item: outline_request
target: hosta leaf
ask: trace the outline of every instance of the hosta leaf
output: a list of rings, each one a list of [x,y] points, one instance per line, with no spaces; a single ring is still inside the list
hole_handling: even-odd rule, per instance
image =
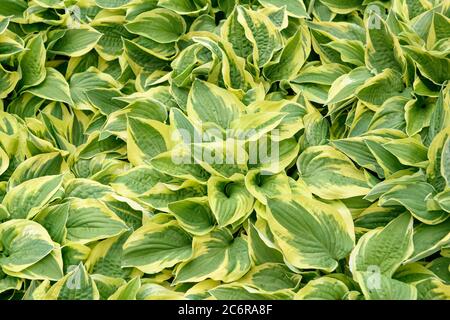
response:
[[[264,113],[261,113],[257,115],[253,114],[247,114],[242,116],[236,120],[231,123],[231,127],[235,133],[235,137],[239,139],[253,141],[260,138],[265,134],[268,133],[274,129],[279,126],[282,121],[287,115],[287,114],[279,112],[268,112]]]
[[[393,189],[394,187],[424,182],[426,181],[426,178],[422,171],[417,172],[410,170],[401,170],[391,177],[375,185],[370,191],[364,198],[370,201],[374,201],[387,192]]]
[[[358,272],[356,276],[366,300],[415,300],[417,297],[417,289],[413,286],[391,278],[381,274],[374,274],[371,272]]]
[[[12,290],[20,290],[22,286],[23,282],[24,281],[18,278],[6,275],[2,275],[2,277],[0,280],[0,293],[3,293]]]
[[[0,36],[1,43],[0,46],[0,56],[1,58],[5,58],[16,54],[23,51],[24,47],[23,40],[20,39],[20,37],[16,36],[9,31],[10,30],[5,30]]]
[[[111,88],[116,84],[114,79],[110,76],[95,69],[96,68],[91,68],[84,72],[75,74],[71,77],[70,84],[70,92],[73,100],[77,108],[84,110],[91,110],[92,108],[91,103],[87,95],[87,92],[95,88],[99,89],[104,88]]]
[[[169,210],[176,218],[181,227],[193,235],[205,235],[214,229],[215,223],[215,218],[206,198],[192,198],[170,203],[168,206]]]
[[[138,300],[186,300],[182,292],[176,292],[165,287],[161,285],[153,283],[147,283],[143,284],[138,292],[137,297]]]
[[[125,140],[127,137],[127,118],[134,118],[149,119],[161,121],[165,121],[167,117],[167,112],[163,106],[157,103],[149,101],[136,101],[123,108],[120,109],[108,115],[108,119],[104,126],[104,131],[109,133],[114,134],[121,138]]]
[[[173,61],[172,65],[173,71],[172,75],[173,79],[173,83],[180,87],[189,84],[192,80],[192,72],[198,65],[200,61],[198,57],[202,46],[198,44],[190,46],[180,53],[180,55]]]
[[[233,238],[232,234],[226,229],[219,229],[205,236],[194,238],[193,247],[193,256],[187,261],[180,264],[176,271],[175,283],[192,282],[198,282],[209,278],[215,280],[226,282],[232,282],[242,277],[250,268],[250,259],[248,255],[247,241],[242,237]]]
[[[122,267],[135,267],[144,272],[152,274],[160,271],[167,267],[171,267],[178,263],[189,259],[192,255],[192,240],[191,236],[174,222],[171,222],[163,225],[152,223],[147,224],[137,230],[128,238],[123,247],[124,249],[122,260]]]
[[[208,180],[208,198],[211,209],[218,223],[219,227],[224,227],[237,221],[249,215],[253,208],[254,198],[246,188],[244,182],[245,181],[231,181],[217,177],[213,177]]]
[[[304,3],[303,0],[290,0],[286,1],[278,0],[257,0],[264,6],[269,7],[273,6],[278,8],[281,7],[286,6],[286,7],[288,14],[294,17],[303,18],[308,17],[308,14]]]
[[[38,280],[51,280],[56,281],[63,277],[63,262],[61,252],[61,248],[57,247],[43,258],[34,264],[18,272],[11,272],[7,269],[3,270],[9,275],[25,279]]]
[[[404,46],[403,49],[408,54],[409,54],[416,63],[418,68],[422,74],[432,81],[437,84],[441,84],[449,79],[450,65],[449,59],[435,52],[428,52],[418,47],[412,46]]]
[[[7,153],[1,148],[0,149],[0,175],[2,174],[8,169],[9,165],[9,157]]]
[[[352,64],[358,67],[365,65],[365,56],[364,47],[362,42],[358,40],[344,40],[339,39],[332,41],[325,46],[331,48],[336,51],[340,53],[340,59],[344,62]]]
[[[236,56],[245,58],[252,54],[252,45],[250,41],[245,37],[245,30],[238,20],[238,11],[234,10],[228,17],[225,22],[222,28],[221,32],[222,37],[226,39],[231,45],[231,47]]]
[[[123,246],[130,234],[129,232],[121,235],[104,240],[96,244],[91,251],[85,264],[88,271],[93,274],[100,274],[106,276],[120,278],[128,278],[132,272],[132,268],[122,268]]]
[[[254,169],[248,172],[245,178],[245,184],[248,191],[259,201],[264,204],[267,204],[268,199],[277,196],[289,194],[291,193],[288,177],[284,174],[266,174],[262,171]]]
[[[429,126],[434,107],[434,104],[427,101],[423,101],[414,99],[408,102],[405,106],[406,133],[411,136],[418,133],[425,127]]]
[[[53,175],[57,175],[63,173],[66,169],[66,165],[63,158],[59,152],[52,152],[50,153],[40,154],[30,158],[18,165],[14,172],[11,176],[8,182],[8,186],[10,189],[15,187],[26,181],[37,178],[45,176]]]
[[[45,80],[38,85],[28,89],[25,91],[42,98],[55,101],[63,102],[69,104],[73,104],[70,92],[69,86],[64,78],[60,72],[55,69],[47,67]]]
[[[168,206],[170,203],[194,197],[202,197],[206,195],[206,188],[204,185],[188,180],[185,184],[173,190],[167,186],[162,185],[158,185],[145,195],[140,197],[139,200],[149,205],[154,208],[167,212],[169,211]]]
[[[126,5],[132,1],[133,0],[95,0],[95,2],[99,7],[108,9],[112,9],[119,8]]]
[[[406,138],[404,139],[396,139],[383,144],[383,147],[396,156],[400,163],[410,166],[415,166],[422,167],[427,165],[427,151],[425,147],[421,143],[415,139],[411,138]]]
[[[423,258],[428,256],[439,250],[442,246],[450,242],[450,220],[447,220],[439,224],[435,225],[431,225],[421,224],[414,228],[413,243],[414,241],[414,251],[408,261],[416,261]]]
[[[290,290],[282,290],[274,292],[266,292],[262,290],[259,290],[249,286],[236,284],[230,284],[228,285],[222,285],[210,290],[212,296],[219,300],[293,300],[294,292]]]
[[[126,106],[126,103],[119,100],[117,100],[121,97],[121,93],[117,90],[111,89],[90,89],[85,92],[88,100],[94,108],[98,109],[103,115],[108,115],[116,111],[120,110]]]
[[[68,274],[53,285],[47,292],[44,299],[51,300],[99,300],[99,292],[93,279],[89,276],[83,264],[79,264],[73,268]]]
[[[249,253],[252,260],[255,265],[260,265],[266,263],[278,263],[283,262],[282,254],[277,250],[267,245],[264,240],[263,237],[252,223],[249,223],[248,237],[249,249]]]
[[[72,57],[77,57],[81,56],[85,54],[94,48],[97,43],[102,35],[98,32],[94,30],[86,29],[70,29],[63,31],[54,31],[55,37],[56,35],[56,40],[52,41],[50,46],[49,51],[56,54],[65,55]]]
[[[348,99],[354,96],[355,93],[358,88],[363,85],[366,81],[372,77],[372,74],[364,67],[361,67],[354,69],[347,74],[343,75],[335,80],[332,85],[329,91],[327,104],[337,103]]]
[[[65,195],[66,198],[93,199],[101,199],[107,195],[112,193],[113,189],[111,187],[89,179],[81,179],[77,178],[72,180],[66,185],[65,190],[66,194]]]
[[[4,69],[3,66],[0,66],[0,78],[1,82],[0,87],[0,98],[6,98],[11,91],[13,91],[20,78],[20,76],[18,72],[10,72]]]
[[[267,78],[273,81],[285,79],[289,80],[296,76],[304,63],[310,54],[311,42],[309,31],[304,23],[292,38],[289,39],[280,56],[278,63],[269,64],[264,67],[264,73]]]
[[[13,219],[0,224],[0,239],[2,246],[2,255],[0,259],[2,269],[6,271],[19,272],[35,264],[52,252],[55,246],[48,233],[44,227],[37,223],[32,221],[21,219]]]
[[[168,43],[176,41],[186,30],[186,24],[183,18],[174,12],[166,9],[154,9],[154,10],[140,14],[131,22],[125,26],[129,32],[144,36],[161,43]]]
[[[141,282],[139,277],[135,277],[126,284],[118,288],[117,291],[112,294],[108,299],[109,300],[136,300],[137,293],[141,286]]]
[[[210,174],[229,179],[233,179],[243,174],[247,171],[247,164],[246,164],[248,157],[245,149],[238,143],[232,140],[228,140],[224,142],[218,141],[220,142],[207,143],[199,145],[195,145],[193,155],[194,159]]]
[[[350,217],[338,212],[334,207],[300,195],[295,195],[291,199],[280,197],[268,200],[268,207],[267,218],[270,229],[274,235],[275,242],[280,248],[283,253],[286,260],[291,264],[299,268],[316,268],[328,271],[330,272],[336,268],[339,260],[346,256],[353,247],[354,243],[353,232],[353,224]]]
[[[7,17],[7,16],[22,17],[24,12],[27,8],[27,4],[25,0],[14,1],[12,0],[5,0],[5,2],[2,7],[0,14]]]
[[[126,282],[125,280],[118,278],[113,278],[98,274],[93,274],[91,277],[94,281],[99,292],[100,300],[107,300],[113,293],[117,291],[117,289],[124,285]]]
[[[92,199],[74,199],[70,201],[70,206],[66,224],[67,232],[67,240],[82,243],[88,243],[93,241],[107,238],[121,234],[128,229],[125,223],[112,211],[104,204],[101,201]]]
[[[398,39],[393,35],[385,21],[378,15],[376,13],[372,12],[366,22],[367,45],[365,51],[366,55],[365,56],[367,67],[371,70],[375,70],[376,73],[380,73],[385,69],[391,69],[401,73],[403,70],[404,60]]]
[[[177,13],[182,15],[193,14],[199,13],[208,7],[208,5],[207,1],[203,0],[188,2],[183,0],[161,0],[157,2],[159,6],[172,10]]]
[[[67,231],[66,226],[68,215],[69,205],[70,204],[66,203],[57,205],[49,206],[42,210],[35,216],[33,220],[37,222],[46,228],[48,233],[55,242],[59,243],[63,243],[65,239]]]
[[[448,213],[441,210],[431,211],[427,209],[426,202],[427,197],[431,196],[435,191],[433,187],[429,184],[424,182],[419,182],[419,183],[400,185],[394,187],[389,191],[383,194],[380,198],[380,206],[401,205],[408,209],[415,218],[427,224],[437,224],[447,219],[448,217]]]
[[[349,292],[348,287],[340,280],[329,277],[323,277],[318,279],[310,281],[307,285],[298,291],[293,299],[300,300],[344,300],[345,295]]]
[[[11,17],[7,16],[9,17],[4,17],[0,18],[0,34],[1,34],[7,29],[9,24],[11,20]]]
[[[165,175],[154,169],[148,166],[138,166],[126,172],[115,177],[115,178],[111,184],[112,188],[119,194],[130,198],[137,197],[147,192],[159,182],[170,181]]]
[[[6,207],[12,218],[20,219],[31,218],[38,213],[38,211],[56,196],[58,191],[62,184],[63,175],[54,175],[52,176],[45,176],[25,181],[11,189],[4,198],[2,204]]]
[[[350,71],[347,67],[339,64],[329,63],[330,64],[314,65],[306,65],[301,71],[297,78],[291,81],[295,83],[314,83],[331,86],[336,79]]]
[[[195,81],[192,86],[188,101],[187,110],[188,116],[195,121],[202,123],[207,123],[212,122],[224,128],[229,128],[232,121],[239,117],[245,106],[232,94],[223,89],[208,83],[200,81]]]
[[[168,150],[168,146],[170,142],[169,128],[165,125],[154,120],[145,120],[138,118],[129,117],[128,120],[128,139],[127,143],[128,157],[131,163],[137,166],[138,165],[149,164],[152,158],[164,151]]]
[[[130,65],[134,72],[138,74],[142,71],[151,73],[161,68],[164,68],[168,63],[166,59],[162,59],[142,46],[136,43],[126,39],[124,39],[124,51],[129,61]]]
[[[421,281],[414,284],[418,292],[418,300],[448,300],[450,296],[449,292],[450,286],[445,284],[437,279],[434,279],[430,277],[430,278]]]
[[[121,219],[126,223],[129,228],[138,229],[142,224],[142,219],[146,214],[145,210],[139,204],[128,198],[122,197],[113,193],[105,196],[102,200],[107,206],[110,209]]]
[[[295,274],[284,265],[278,264],[267,263],[251,269],[239,282],[246,285],[253,286],[265,291],[272,292],[285,289],[295,289],[299,284],[301,277]]]
[[[360,238],[350,257],[350,269],[354,275],[359,272],[374,272],[385,275],[388,277],[392,276],[401,263],[405,261],[413,252],[413,230],[412,225],[413,221],[411,217],[408,213],[404,213],[393,220],[382,229],[377,229],[369,231]],[[385,249],[389,254],[385,255]]]
[[[357,89],[356,96],[360,101],[364,102],[367,106],[375,108],[382,105],[387,99],[400,95],[404,88],[401,78],[401,74],[391,69],[384,69],[384,71],[365,82],[363,86]]]
[[[271,59],[274,53],[282,47],[282,39],[280,33],[268,17],[260,13],[254,11],[248,10],[241,6],[237,7],[238,15],[238,20],[244,29],[246,38],[253,44],[253,61],[256,66],[259,67],[265,66]]]
[[[63,258],[64,266],[65,264],[64,270],[66,274],[70,272],[80,263],[84,263],[90,254],[91,250],[88,246],[78,243],[70,242],[65,245],[62,249]]]
[[[194,159],[191,157],[186,158],[187,161],[181,161],[183,157],[182,153],[178,154],[176,150],[172,150],[172,151],[161,153],[150,161],[151,165],[160,172],[174,177],[188,179],[197,181],[201,183],[205,183],[210,176],[208,172],[197,163],[195,163]],[[181,159],[178,162],[178,156]]]
[[[365,195],[369,190],[364,174],[356,168],[353,164],[344,154],[333,148],[328,146],[319,146],[317,147],[311,147],[307,149],[302,153],[297,162],[297,167],[302,178],[313,193],[325,199],[341,199],[361,195]]]
[[[123,46],[122,37],[127,38],[132,38],[131,34],[127,32],[127,31],[123,24],[121,17],[113,22],[106,21],[92,26],[103,35],[102,36],[97,43],[95,48],[98,53],[106,60],[113,60],[119,57],[123,52]]]
[[[442,149],[441,162],[441,173],[446,182],[447,186],[450,186],[450,167],[449,163],[450,157],[450,140],[448,137]]]
[[[330,0],[320,0],[323,4],[330,8],[332,11],[343,14],[351,12],[356,9],[358,9],[363,2],[363,0],[352,0],[348,1]]]
[[[431,271],[439,278],[445,282],[447,285],[450,281],[450,270],[448,270],[448,266],[450,261],[450,258],[444,257],[439,257],[427,265],[427,268]]]
[[[341,21],[334,22],[324,21],[315,21],[311,22],[308,22],[308,26],[312,29],[321,33],[327,37],[332,40],[339,39],[353,40],[357,40],[365,42],[366,35],[364,28],[359,25],[347,22]],[[315,33],[316,37],[321,34]]]
[[[43,37],[40,34],[36,36],[31,38],[27,44],[27,48],[28,50],[23,53],[20,58],[20,69],[22,73],[22,78],[20,81],[20,85],[23,87],[29,87],[37,85],[41,83],[46,77],[46,70],[45,66],[46,54]]]

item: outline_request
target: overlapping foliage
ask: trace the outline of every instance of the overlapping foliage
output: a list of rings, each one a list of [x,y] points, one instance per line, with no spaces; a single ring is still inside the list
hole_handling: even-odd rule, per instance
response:
[[[450,2],[438,0],[284,0],[2,0],[0,6],[0,289],[1,299],[450,299],[450,85]],[[222,133],[231,132],[226,142],[245,152],[244,163],[214,163],[195,156],[208,151],[226,154]],[[280,147],[276,164],[252,160],[251,141],[271,141]],[[174,154],[195,149],[188,162],[174,164]],[[177,131],[202,136],[201,143],[175,135]],[[253,130],[251,136],[240,135],[239,130]]]

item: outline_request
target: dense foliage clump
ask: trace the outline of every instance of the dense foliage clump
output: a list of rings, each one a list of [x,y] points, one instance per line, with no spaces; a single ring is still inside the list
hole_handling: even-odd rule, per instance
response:
[[[450,18],[450,1],[443,0],[158,0],[0,0],[0,299],[450,299]]]

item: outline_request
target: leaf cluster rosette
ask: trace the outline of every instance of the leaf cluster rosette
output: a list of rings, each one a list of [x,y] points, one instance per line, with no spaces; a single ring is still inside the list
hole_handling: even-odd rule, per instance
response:
[[[450,25],[450,2],[438,0],[314,0],[1,0],[0,11],[0,299],[193,299],[336,299],[340,300],[383,299],[450,299]],[[264,159],[259,150],[278,151],[275,158]]]

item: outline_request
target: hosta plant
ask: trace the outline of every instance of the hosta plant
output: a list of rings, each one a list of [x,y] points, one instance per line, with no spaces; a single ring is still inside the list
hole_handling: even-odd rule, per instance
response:
[[[2,0],[0,6],[0,299],[326,299],[354,300],[389,299],[450,299],[450,1],[444,0],[63,0]]]

